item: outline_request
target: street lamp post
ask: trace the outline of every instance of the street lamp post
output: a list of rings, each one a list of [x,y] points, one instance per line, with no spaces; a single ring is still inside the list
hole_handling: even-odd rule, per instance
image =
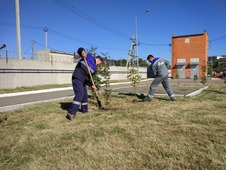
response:
[[[136,33],[135,31],[136,37],[136,54],[137,62],[138,74],[139,76],[139,63],[138,50],[138,44],[139,46],[138,41],[138,33],[137,29],[138,31],[137,26],[137,20],[138,16],[136,16],[135,21],[135,29]]]
[[[48,43],[48,28],[45,27],[44,29],[45,35],[45,56],[46,60],[48,60],[47,57]]]
[[[5,48],[6,46],[6,44],[3,44],[0,48],[1,49]]]
[[[21,59],[21,43],[20,28],[20,17],[19,4],[19,0],[15,0],[16,12],[16,27],[17,41],[17,48],[18,58]]]
[[[139,55],[138,50],[139,43],[138,40],[138,20],[137,22],[138,18],[138,14],[135,18],[135,27],[136,41],[136,54],[137,60],[138,74],[139,76],[139,58],[138,53]],[[150,9],[147,9],[145,12],[145,13],[150,12]],[[141,14],[143,14],[142,12]]]

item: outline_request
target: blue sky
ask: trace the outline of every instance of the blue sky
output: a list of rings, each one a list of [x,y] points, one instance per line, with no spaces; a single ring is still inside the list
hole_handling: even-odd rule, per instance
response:
[[[31,53],[32,51],[31,45],[33,40],[36,42],[34,46],[35,51],[45,49],[45,37],[44,28],[48,27],[48,46],[50,49],[67,52],[76,52],[79,47],[83,47],[88,49],[92,46],[97,47],[97,54],[106,53],[113,59],[127,59],[131,41],[130,38],[136,32],[135,23],[135,19],[137,16],[137,30],[140,44],[139,49],[139,57],[145,59],[150,54],[167,59],[171,62],[171,49],[169,45],[172,39],[172,34],[177,36],[193,34],[202,34],[206,29],[210,41],[208,55],[226,55],[226,0],[20,0],[21,47],[22,52]],[[15,0],[0,0],[0,45],[4,43],[7,47],[1,50],[17,51],[16,26]],[[150,13],[145,13],[146,9],[150,9]]]

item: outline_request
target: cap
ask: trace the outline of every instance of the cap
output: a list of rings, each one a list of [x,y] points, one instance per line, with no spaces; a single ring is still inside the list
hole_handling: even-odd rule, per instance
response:
[[[79,48],[78,48],[77,52],[80,56],[82,52],[82,51],[86,50],[85,49],[81,47]]]

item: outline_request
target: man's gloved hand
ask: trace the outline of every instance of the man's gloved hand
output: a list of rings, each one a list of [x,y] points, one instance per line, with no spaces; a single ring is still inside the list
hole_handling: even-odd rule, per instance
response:
[[[93,86],[92,81],[90,80],[86,80],[86,82],[87,86],[91,86],[89,87]]]

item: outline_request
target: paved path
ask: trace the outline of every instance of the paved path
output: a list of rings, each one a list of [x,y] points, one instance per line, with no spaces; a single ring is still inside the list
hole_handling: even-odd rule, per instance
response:
[[[59,88],[43,90],[31,91],[15,93],[0,94],[0,112],[5,111],[11,110],[19,107],[42,102],[57,100],[65,98],[73,98],[74,94],[72,88],[73,87],[67,87],[65,88]],[[194,92],[198,92],[204,88],[201,83],[197,82],[195,82],[191,79],[183,79],[179,80],[175,79],[169,79],[170,84],[176,96],[182,96],[187,95],[194,94]],[[111,84],[111,88],[113,93],[120,94],[127,94],[134,93],[134,88],[132,87],[130,82],[125,82],[123,83],[115,83]],[[141,95],[141,93],[146,95],[149,89],[150,83],[151,83],[153,79],[149,79],[140,82],[137,87],[136,93]],[[155,95],[166,95],[166,93],[162,86],[161,86],[156,89],[156,91]],[[223,80],[217,80],[215,81],[209,81],[209,83],[223,83]]]
[[[72,88],[58,88],[60,89],[55,89],[41,90],[25,92],[15,93],[4,94],[0,94],[0,112],[3,111],[11,110],[22,106],[38,103],[55,100],[61,99],[69,97],[73,97],[74,94]]]

